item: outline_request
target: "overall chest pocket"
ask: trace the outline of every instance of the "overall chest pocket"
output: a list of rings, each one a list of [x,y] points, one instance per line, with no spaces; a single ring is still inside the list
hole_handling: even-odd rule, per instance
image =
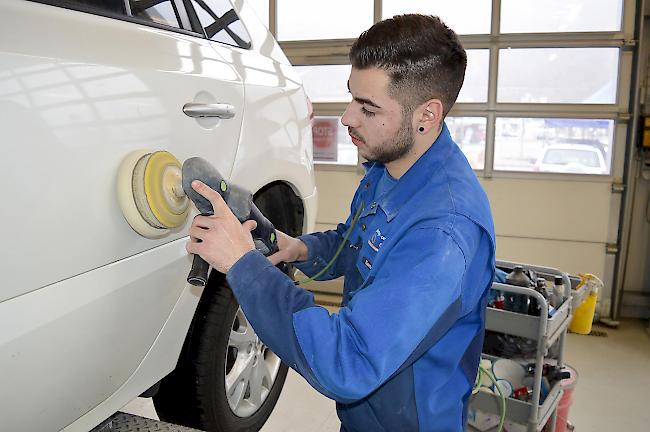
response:
[[[369,232],[363,232],[360,237],[359,246],[359,254],[356,262],[357,268],[364,280],[365,280],[371,271],[375,263],[377,256],[381,249],[386,239],[386,237],[380,228],[376,228]]]

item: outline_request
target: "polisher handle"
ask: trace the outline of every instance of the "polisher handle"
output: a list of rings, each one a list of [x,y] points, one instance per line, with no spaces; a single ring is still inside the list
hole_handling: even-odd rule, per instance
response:
[[[198,255],[194,255],[192,266],[187,278],[187,282],[193,285],[202,287],[206,286],[208,278],[209,267],[210,265],[202,258]]]
[[[265,256],[268,256],[278,251],[277,241],[277,237],[274,226],[261,212],[255,204],[251,202],[251,212],[249,218],[256,221],[257,227],[251,232],[256,249]]]

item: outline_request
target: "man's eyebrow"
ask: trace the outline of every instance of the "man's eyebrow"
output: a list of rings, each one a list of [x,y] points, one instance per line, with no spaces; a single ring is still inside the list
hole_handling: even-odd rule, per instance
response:
[[[381,107],[369,99],[358,97],[354,97],[353,99],[357,102],[361,104],[365,104],[373,107],[379,109],[381,109]],[[347,83],[348,91],[350,90],[349,84],[349,80]]]

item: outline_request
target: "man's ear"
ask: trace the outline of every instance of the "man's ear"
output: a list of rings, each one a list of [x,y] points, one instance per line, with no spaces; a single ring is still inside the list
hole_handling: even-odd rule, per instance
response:
[[[414,121],[416,122],[415,127],[418,132],[422,134],[426,134],[433,130],[437,132],[440,128],[442,124],[444,110],[442,102],[438,99],[433,98],[427,101],[422,104],[416,109]]]

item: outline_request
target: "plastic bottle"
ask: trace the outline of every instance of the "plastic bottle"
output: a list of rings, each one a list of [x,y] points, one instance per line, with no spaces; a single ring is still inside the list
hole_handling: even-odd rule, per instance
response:
[[[564,297],[564,279],[560,276],[555,276],[554,279],[553,293],[551,297],[551,302],[554,307],[557,308],[561,305]]]
[[[526,274],[522,266],[515,266],[512,272],[506,276],[506,283],[509,284],[518,286],[531,287],[531,282],[530,278]]]
[[[546,280],[540,277],[536,279],[534,287],[535,291],[541,294],[548,303],[548,299],[549,301],[548,294],[546,288]],[[531,297],[529,305],[528,314],[538,316],[541,314],[541,308],[536,299]]]
[[[529,309],[530,299],[528,296],[520,294],[506,293],[505,305],[507,310],[510,310],[515,312],[527,314]],[[523,266],[515,266],[512,272],[507,275],[506,282],[508,284],[530,288],[532,283],[524,271]]]
[[[588,296],[575,310],[573,318],[569,326],[569,330],[575,333],[588,335],[592,329],[592,325],[596,307],[598,291],[596,287],[592,287],[592,289]]]

